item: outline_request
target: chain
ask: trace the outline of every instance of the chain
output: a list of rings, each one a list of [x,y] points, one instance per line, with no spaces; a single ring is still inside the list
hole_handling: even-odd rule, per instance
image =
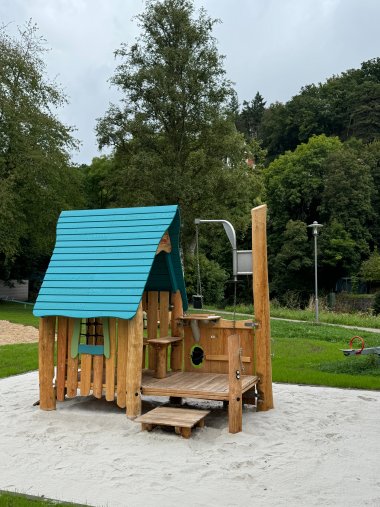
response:
[[[199,251],[199,228],[197,223],[196,228],[196,252],[197,272],[197,294],[201,296],[202,296],[202,288],[200,272],[200,268]]]
[[[235,277],[234,282],[234,303],[233,308],[234,306],[233,317],[233,328],[235,334],[236,328],[236,316],[237,296],[237,281]],[[240,345],[240,334],[239,337],[239,355],[240,367],[240,371],[244,373],[245,369],[242,358],[242,349]]]

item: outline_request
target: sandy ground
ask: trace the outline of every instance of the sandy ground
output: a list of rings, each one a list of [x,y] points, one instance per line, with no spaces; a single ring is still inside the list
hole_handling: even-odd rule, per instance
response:
[[[57,411],[45,412],[32,405],[38,398],[38,377],[36,372],[0,380],[0,489],[12,490],[98,506],[145,506],[239,506],[243,505],[300,507],[317,506],[380,506],[380,442],[379,435],[380,393],[282,384],[274,384],[276,409],[265,413],[256,413],[245,407],[243,415],[243,432],[233,435],[228,433],[226,414],[217,403],[196,403],[198,407],[213,407],[212,413],[206,418],[206,427],[195,431],[188,441],[170,432],[157,428],[150,433],[140,431],[140,425],[127,419],[123,410],[106,401],[79,397],[57,405]],[[160,403],[152,398],[144,401],[144,412]]]
[[[23,343],[38,342],[38,331],[35,327],[16,324],[4,320],[0,320],[0,345],[10,344],[15,343]]]

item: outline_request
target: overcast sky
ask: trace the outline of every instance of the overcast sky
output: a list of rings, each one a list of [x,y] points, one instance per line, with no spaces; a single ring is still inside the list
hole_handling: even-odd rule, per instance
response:
[[[240,101],[251,100],[259,90],[268,104],[277,101],[285,102],[298,93],[301,87],[307,84],[322,82],[332,75],[360,66],[361,62],[380,56],[380,0],[194,0],[196,8],[204,7],[210,16],[222,20],[214,32],[219,44],[220,53],[226,55],[225,64],[228,78],[234,82]],[[72,157],[76,163],[90,163],[93,156],[99,156],[94,130],[96,119],[104,114],[110,101],[117,101],[117,92],[109,87],[108,79],[113,75],[116,64],[112,53],[124,42],[131,43],[138,35],[138,27],[132,17],[144,9],[144,0],[0,0],[0,24],[11,23],[8,29],[10,33],[31,18],[37,23],[51,50],[46,59],[49,77],[57,77],[71,103],[58,113],[60,120],[77,128],[76,134],[82,144],[80,151]]]

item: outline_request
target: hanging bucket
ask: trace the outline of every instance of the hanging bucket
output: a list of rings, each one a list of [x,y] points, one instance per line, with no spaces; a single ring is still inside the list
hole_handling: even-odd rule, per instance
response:
[[[193,308],[196,309],[202,309],[203,305],[203,296],[201,295],[194,295],[192,296]]]

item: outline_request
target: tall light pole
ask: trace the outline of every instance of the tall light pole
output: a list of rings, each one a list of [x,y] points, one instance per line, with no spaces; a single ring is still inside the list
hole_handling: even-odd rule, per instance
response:
[[[319,312],[318,289],[318,284],[317,261],[317,240],[319,228],[323,227],[323,225],[318,223],[319,222],[315,221],[313,223],[307,226],[307,227],[312,228],[312,233],[314,237],[314,256],[315,278],[315,305],[316,321],[318,324],[319,320]]]

